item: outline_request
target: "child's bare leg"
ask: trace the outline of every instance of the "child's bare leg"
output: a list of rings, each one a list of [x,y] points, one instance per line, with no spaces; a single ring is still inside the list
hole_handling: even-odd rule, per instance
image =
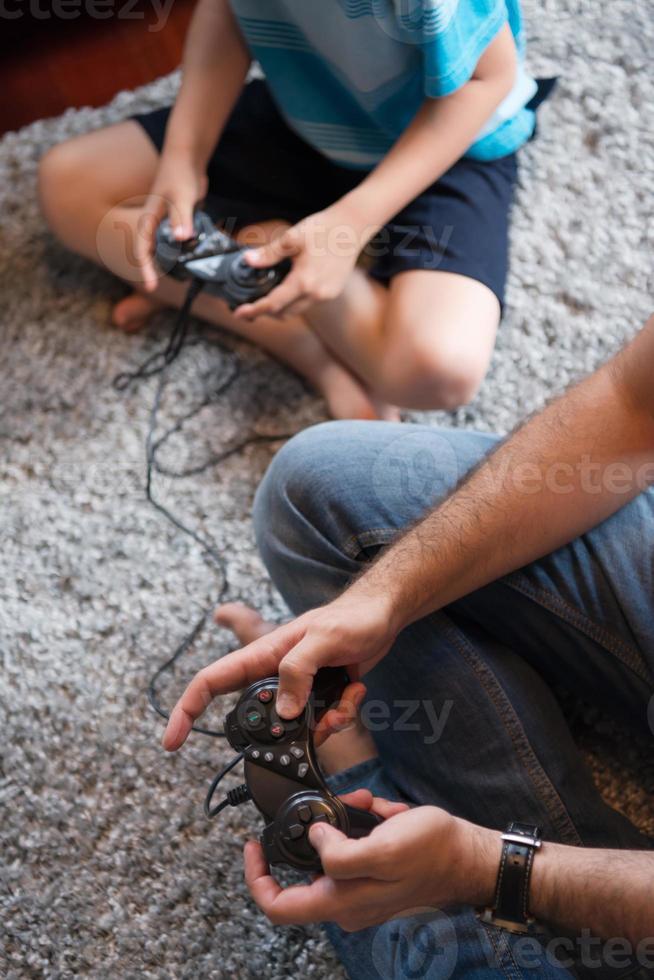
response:
[[[194,308],[200,316],[256,342],[309,379],[325,396],[333,417],[395,417],[388,405],[398,404],[416,408],[451,408],[470,400],[484,376],[491,355],[499,316],[499,302],[487,287],[467,277],[436,271],[409,271],[396,276],[387,290],[360,270],[355,270],[339,299],[314,306],[305,317],[290,317],[283,320],[262,317],[251,324],[233,317],[222,302],[201,294]],[[131,283],[138,272],[126,246],[141,214],[138,205],[151,185],[159,157],[141,127],[130,121],[64,143],[45,156],[41,170],[41,194],[45,215],[62,241],[72,249],[106,265]],[[156,296],[129,298],[117,307],[114,318],[126,329],[140,326],[150,313],[152,302],[179,305],[183,291],[179,284],[164,279]],[[128,199],[134,206],[119,206]]]
[[[387,289],[358,268],[350,279],[342,295],[335,300],[315,305],[307,312],[306,319],[323,340],[347,364],[355,364],[358,375],[385,402],[417,409],[452,409],[471,401],[485,376],[493,351],[500,314],[499,301],[488,287],[468,277],[444,271],[418,270],[399,273]]]
[[[40,173],[40,192],[43,211],[52,229],[67,247],[104,265],[121,278],[138,288],[140,276],[133,252],[133,246],[143,212],[141,205],[151,185],[159,156],[137,123],[129,121],[70,141],[54,148],[42,161]],[[384,407],[373,401],[357,377],[326,349],[322,342],[299,316],[280,319],[260,318],[252,324],[234,318],[224,302],[202,293],[195,302],[194,312],[210,322],[231,330],[260,345],[308,379],[326,398],[330,412],[335,418],[376,418],[384,414]],[[152,303],[179,306],[187,290],[183,284],[163,278],[156,293],[149,297],[129,298],[129,302],[116,310],[115,318],[127,329],[139,326],[149,315]],[[242,235],[252,237],[252,229],[244,229]],[[264,235],[271,232],[261,225],[259,232]]]
[[[324,772],[331,774],[378,755],[369,731],[355,718],[351,716],[352,721],[345,730],[334,732],[316,749]],[[276,628],[275,624],[267,622],[253,609],[240,602],[235,602],[219,606],[214,613],[214,619],[217,624],[232,631],[240,643],[243,647]]]

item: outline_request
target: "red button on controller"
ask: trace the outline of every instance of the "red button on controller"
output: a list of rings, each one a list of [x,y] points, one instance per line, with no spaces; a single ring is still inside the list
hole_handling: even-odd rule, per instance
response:
[[[274,738],[278,738],[282,737],[285,731],[284,727],[280,723],[276,723],[271,726],[270,730],[271,734]]]
[[[273,698],[273,694],[272,690],[268,689],[264,689],[259,691],[257,695],[258,700],[262,703],[269,703]]]

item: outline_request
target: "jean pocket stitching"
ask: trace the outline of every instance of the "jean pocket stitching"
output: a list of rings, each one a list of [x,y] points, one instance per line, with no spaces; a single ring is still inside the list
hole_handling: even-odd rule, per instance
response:
[[[359,560],[367,548],[374,547],[379,547],[390,543],[398,535],[398,528],[392,527],[381,527],[383,528],[370,529],[351,535],[342,546],[342,550],[350,559]]]
[[[521,980],[522,974],[515,960],[510,944],[504,931],[496,926],[481,923],[487,935],[493,949],[496,968],[501,971],[508,980]]]
[[[543,588],[536,587],[522,574],[516,573],[505,578],[506,584],[545,608],[599,644],[628,668],[650,687],[654,682],[654,678],[647,664],[637,648],[631,646],[599,624],[595,622],[560,596]]]
[[[537,795],[546,807],[561,842],[581,846],[582,841],[564,802],[538,759],[520,719],[499,682],[488,665],[480,658],[468,640],[443,613],[436,613],[434,618],[477,675],[482,686],[487,693],[514,747],[519,761],[531,778]]]

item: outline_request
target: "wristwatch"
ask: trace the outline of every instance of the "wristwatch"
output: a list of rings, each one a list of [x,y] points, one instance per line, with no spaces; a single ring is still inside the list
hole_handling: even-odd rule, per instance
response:
[[[529,890],[532,866],[535,854],[541,846],[541,832],[538,826],[515,822],[511,822],[502,836],[503,846],[493,906],[478,911],[478,916],[482,921],[514,933],[535,933],[542,932],[543,928],[529,912]]]

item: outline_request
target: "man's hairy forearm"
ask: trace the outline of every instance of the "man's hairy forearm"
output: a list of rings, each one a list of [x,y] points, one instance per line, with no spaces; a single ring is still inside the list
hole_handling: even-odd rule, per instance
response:
[[[529,911],[539,921],[548,925],[555,935],[558,928],[570,937],[591,934],[604,940],[621,939],[631,944],[633,951],[644,938],[651,941],[649,953],[654,963],[654,903],[651,898],[654,887],[654,852],[595,849],[557,844],[544,841],[534,860],[529,891]],[[485,907],[493,903],[502,844],[498,832],[487,828],[469,825],[476,840],[474,844],[475,863],[467,874],[468,893],[463,897],[469,904]]]
[[[227,0],[199,0],[187,36],[182,67],[184,79],[167,128],[165,149],[192,154],[201,167],[205,166],[241,90],[251,61],[249,53]]]
[[[624,505],[654,480],[654,391],[642,379],[654,369],[654,317],[636,339],[619,357],[561,397],[506,441],[451,496],[388,549],[352,587],[362,594],[383,595],[397,627],[401,627],[560,547],[596,525]]]
[[[619,937],[627,940],[635,947],[643,939],[654,939],[654,853],[647,851],[627,851],[579,848],[545,843],[534,861],[530,893],[530,911],[538,918],[569,932],[585,929],[606,940]]]

